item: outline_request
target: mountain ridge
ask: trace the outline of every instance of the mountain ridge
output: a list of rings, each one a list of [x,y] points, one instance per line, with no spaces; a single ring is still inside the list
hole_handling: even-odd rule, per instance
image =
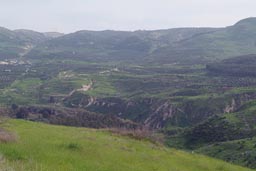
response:
[[[175,62],[188,63],[205,63],[216,60],[228,58],[234,56],[256,53],[256,32],[254,26],[256,29],[256,18],[252,18],[242,20],[231,26],[223,28],[183,28],[149,31],[136,31],[132,32],[126,31],[114,31],[110,30],[100,31],[88,31],[84,30],[62,36],[58,38],[47,41],[35,47],[27,56],[28,59],[48,59],[53,58],[62,60],[67,58],[79,60],[92,61],[112,61],[128,62],[132,63],[136,62],[157,63],[171,63]]]
[[[48,60],[53,58],[57,60],[69,59],[73,59],[85,61],[120,62],[139,63],[192,63],[204,63],[224,59],[229,57],[256,53],[256,17],[251,17],[239,21],[231,26],[220,28],[211,28],[207,27],[199,28],[195,27],[152,30],[122,31],[107,30],[97,31],[82,30],[68,34],[63,34],[54,32],[46,33],[42,33],[24,29],[14,30],[13,31],[5,28],[0,28],[0,39],[2,42],[0,45],[0,59],[11,58],[18,58],[22,53],[26,59],[40,60],[44,59]],[[27,46],[31,47],[27,51]],[[26,53],[24,51],[25,47]]]

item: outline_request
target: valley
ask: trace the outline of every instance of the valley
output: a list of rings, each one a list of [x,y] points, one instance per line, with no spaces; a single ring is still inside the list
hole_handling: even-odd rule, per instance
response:
[[[25,168],[34,169],[36,163],[45,156],[43,152],[37,155],[33,151],[45,147],[55,151],[51,143],[56,142],[56,137],[62,139],[58,146],[64,153],[60,163],[68,160],[67,155],[72,153],[75,166],[69,163],[60,169],[65,170],[86,168],[90,170],[98,168],[100,170],[119,170],[124,167],[130,170],[178,170],[182,171],[231,170],[250,170],[242,167],[256,169],[256,75],[255,71],[256,63],[256,30],[256,18],[248,18],[226,28],[186,28],[163,30],[126,32],[118,31],[81,31],[69,34],[48,34],[25,30],[13,31],[6,29],[0,29],[0,116],[13,118],[3,123],[3,127],[15,132],[22,138],[15,143],[0,143],[0,151],[9,166],[16,167],[22,162]],[[111,135],[109,129],[124,130],[130,132],[142,130],[164,137],[162,145],[158,146],[146,141],[147,137],[143,137],[139,142],[127,137]],[[91,155],[92,149],[85,149],[86,145],[101,149],[106,152],[100,157],[107,162],[101,165],[95,160],[87,158],[84,165],[78,157],[85,156],[87,151]],[[50,138],[45,145],[35,139],[31,144],[33,149],[29,157],[24,151],[26,139],[30,136],[37,137],[41,135]],[[50,169],[61,166],[50,161],[42,160],[44,169]],[[112,144],[117,149],[113,155],[103,147]],[[180,165],[181,160],[190,161],[190,169]],[[166,164],[161,166],[156,163],[149,164],[152,158]],[[206,155],[223,160],[232,164],[225,163],[200,155]],[[118,157],[122,158],[121,164],[114,167],[110,163],[118,161]],[[147,158],[145,163],[135,159],[131,156]],[[127,166],[127,162],[135,162],[136,166]],[[69,127],[47,125],[47,124],[64,125]],[[35,156],[37,161],[28,162]],[[181,156],[180,161],[173,156]],[[116,141],[124,143],[121,147]],[[23,121],[15,119],[29,120],[34,122]],[[30,127],[34,127],[32,131],[28,131]],[[83,138],[88,141],[83,144]],[[94,145],[89,139],[94,139]],[[203,162],[209,164],[204,167]],[[230,164],[242,166],[241,168]],[[63,137],[58,132],[63,132]],[[83,132],[80,136],[77,132]]]

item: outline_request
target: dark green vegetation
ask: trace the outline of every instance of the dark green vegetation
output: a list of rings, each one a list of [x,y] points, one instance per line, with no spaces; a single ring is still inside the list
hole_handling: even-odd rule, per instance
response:
[[[17,118],[62,125],[104,128],[140,129],[153,131],[165,135],[168,146],[205,154],[247,167],[256,168],[256,150],[255,146],[256,130],[256,75],[255,71],[256,61],[256,42],[256,18],[251,18],[240,21],[233,26],[218,29],[206,28],[192,28],[149,31],[124,32],[108,31],[97,32],[89,31],[82,31],[62,36],[56,33],[39,34],[28,31],[8,31],[14,34],[22,34],[23,38],[28,35],[32,37],[29,43],[35,46],[12,60],[7,56],[0,66],[0,94],[1,114]],[[78,143],[72,142],[66,148],[77,151],[81,148]],[[43,36],[40,40],[38,34]]]
[[[145,140],[135,140],[128,137],[124,137],[112,134],[107,131],[89,129],[58,126],[52,126],[39,123],[35,123],[23,121],[11,120],[1,126],[11,131],[14,131],[19,138],[15,142],[7,143],[0,143],[1,160],[0,167],[1,170],[38,171],[44,170],[69,171],[83,171],[87,170],[92,171],[132,171],[154,171],[152,170],[165,171],[171,170],[180,171],[250,171],[250,169],[244,168],[226,163],[218,160],[199,155],[166,148],[158,145],[153,144]]]
[[[213,72],[215,72],[219,74],[222,74],[234,76],[246,76],[244,77],[252,76],[256,76],[256,72],[255,68],[256,64],[256,60],[255,55],[249,55],[245,56],[240,56],[235,58],[229,59],[227,59],[221,62],[207,65],[207,69]]]

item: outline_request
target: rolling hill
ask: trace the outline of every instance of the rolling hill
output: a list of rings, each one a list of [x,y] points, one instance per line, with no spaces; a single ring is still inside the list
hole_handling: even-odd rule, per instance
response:
[[[166,148],[149,142],[145,140],[137,140],[113,134],[107,131],[81,128],[76,128],[60,126],[52,126],[44,124],[18,120],[9,120],[0,126],[9,131],[9,136],[4,136],[4,130],[1,131],[0,138],[2,142],[5,140],[5,142],[0,144],[1,161],[0,168],[5,169],[21,171],[35,171],[39,170],[44,171],[48,170],[65,171],[85,171],[83,170],[91,171],[95,170],[100,171],[150,171],[156,170],[161,171],[173,170],[178,171],[251,171],[248,169],[233,165],[214,159],[199,155]],[[15,138],[10,138],[11,133]]]
[[[0,28],[0,55],[1,59],[16,58],[24,55],[27,59],[40,60],[71,60],[80,60],[80,61],[120,63],[126,62],[131,63],[147,63],[152,64],[161,63],[187,63],[185,64],[206,63],[225,59],[234,56],[256,53],[256,32],[255,30],[256,26],[255,22],[256,18],[248,18],[242,20],[231,26],[223,28],[177,28],[173,29],[145,31],[143,30],[131,32],[127,31],[114,31],[110,30],[102,31],[88,31],[84,30],[65,35],[53,32],[47,33],[43,33],[27,30],[16,30],[12,31],[4,28]]]

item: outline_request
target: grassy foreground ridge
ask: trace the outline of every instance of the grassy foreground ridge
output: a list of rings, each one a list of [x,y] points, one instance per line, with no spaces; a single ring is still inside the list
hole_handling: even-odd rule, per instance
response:
[[[16,134],[16,142],[0,143],[0,149],[1,157],[0,170],[45,171],[133,171],[251,171],[248,169],[226,163],[222,161],[195,154],[191,154],[184,152],[155,145],[147,141],[140,141],[125,137],[114,135],[108,131],[82,128],[77,128],[61,126],[56,126],[20,120],[9,120],[0,126],[7,130]]]

